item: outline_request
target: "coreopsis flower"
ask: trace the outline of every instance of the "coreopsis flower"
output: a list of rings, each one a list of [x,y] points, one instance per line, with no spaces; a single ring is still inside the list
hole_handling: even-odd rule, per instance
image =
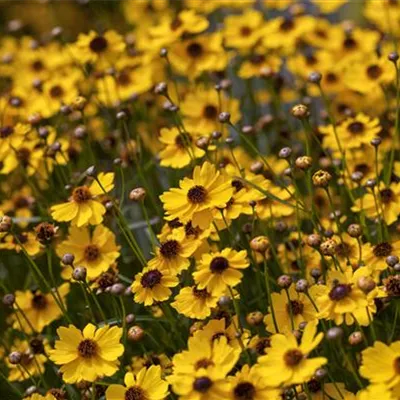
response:
[[[396,221],[400,212],[399,198],[400,198],[400,183],[393,183],[389,186],[385,186],[382,181],[379,187],[374,194],[368,192],[361,198],[356,200],[355,204],[352,208],[352,210],[357,212],[364,211],[366,215],[371,218],[372,217],[382,216],[386,223],[389,225]]]
[[[268,189],[272,196],[265,196],[261,199],[256,202],[255,211],[258,217],[262,220],[272,218],[286,217],[294,214],[295,210],[290,204],[291,197],[291,193],[286,190],[276,186],[274,186]]]
[[[171,128],[162,128],[160,131],[160,135],[159,139],[165,146],[159,153],[160,160],[160,165],[165,167],[182,168],[190,164],[191,161],[204,156],[205,152],[195,145],[196,135],[188,132],[180,132],[176,126]]]
[[[0,249],[14,250],[19,254],[22,250],[22,246],[27,254],[31,256],[35,256],[41,251],[41,247],[39,242],[37,241],[36,236],[33,232],[21,232],[23,233],[18,233],[14,235],[8,235],[3,238],[0,242]]]
[[[372,118],[362,113],[360,113],[353,117],[347,118],[337,126],[337,135],[342,147],[344,143],[347,149],[357,148],[364,144],[369,144],[373,138],[375,138],[381,130],[381,127],[378,118]],[[322,134],[326,135],[324,139],[324,144],[329,147],[335,150],[340,149],[336,139],[333,126],[329,125],[327,126],[320,126],[319,130]]]
[[[164,270],[151,267],[145,267],[143,271],[137,274],[133,283],[132,284],[131,289],[135,296],[134,297],[135,302],[142,303],[146,306],[150,306],[155,302],[159,302],[167,300],[171,296],[172,292],[170,288],[178,285],[179,281],[176,275],[168,270]]]
[[[317,311],[307,295],[303,293],[298,293],[295,289],[294,285],[291,285],[287,291],[282,290],[280,293],[272,293],[271,297],[275,315],[276,322],[279,332],[286,334],[299,326],[300,323],[305,321],[309,322],[317,319]],[[264,321],[266,327],[269,332],[277,333],[275,327],[271,311],[271,307],[269,307],[269,313],[265,316]],[[315,296],[314,291],[318,288],[314,286],[309,289],[309,295],[313,297]]]
[[[248,9],[243,14],[237,15],[229,15],[224,20],[224,37],[226,46],[244,50],[250,49],[252,47],[257,43],[262,36],[262,28],[264,23],[264,19],[262,13],[253,9]]]
[[[23,228],[27,226],[30,218],[32,217],[32,209],[35,204],[35,198],[32,194],[32,189],[28,186],[23,186],[16,192],[15,192],[8,198],[3,201],[0,206],[0,210],[4,213],[11,216],[15,216],[17,224]]]
[[[317,369],[327,363],[327,359],[323,357],[308,358],[309,354],[316,348],[323,338],[323,333],[317,333],[317,327],[318,321],[312,321],[307,323],[299,345],[294,335],[290,331],[286,335],[280,334],[276,334],[271,337],[271,347],[266,355],[259,358],[259,364],[260,372],[270,386],[277,386],[281,384],[288,385],[299,384],[307,382],[313,375]]]
[[[172,363],[170,358],[165,354],[146,353],[142,356],[133,356],[131,362],[130,369],[134,374],[138,374],[138,373],[143,367],[148,368],[152,365],[158,365],[161,367],[162,373],[161,375],[164,376],[170,373],[172,368]]]
[[[398,399],[398,392],[396,393],[385,385],[381,384],[372,384],[363,390],[357,393],[357,400],[394,400]]]
[[[242,369],[234,375],[228,378],[231,384],[231,390],[228,399],[233,400],[241,399],[264,400],[276,400],[280,398],[280,391],[269,386],[268,380],[266,380],[260,372],[262,372],[256,367],[251,367],[247,364],[242,367]]]
[[[67,253],[71,254],[75,257],[74,264],[87,268],[87,278],[90,280],[97,277],[103,272],[107,271],[120,255],[119,251],[120,247],[115,244],[115,235],[106,227],[102,225],[97,225],[91,234],[88,227],[79,228],[76,226],[71,226],[69,230],[68,238],[59,244],[56,250],[60,258]]]
[[[180,108],[184,117],[186,129],[189,130],[195,131],[202,135],[209,136],[212,131],[220,129],[220,124],[218,120],[219,113],[226,111],[230,113],[230,120],[233,125],[241,119],[240,106],[238,99],[230,98],[223,93],[218,94],[215,90],[209,90],[200,87],[194,91],[190,91],[181,102]]]
[[[123,52],[126,46],[122,36],[113,30],[109,30],[103,34],[98,34],[92,30],[87,34],[80,34],[77,40],[70,48],[75,61],[83,64],[88,62],[91,63],[110,64],[116,60]]]
[[[161,367],[157,365],[153,365],[148,368],[143,368],[136,374],[129,372],[125,374],[124,381],[125,386],[116,384],[111,384],[106,391],[106,400],[124,400],[128,399],[141,400],[162,400],[166,398],[168,394],[168,383],[161,378]]]
[[[388,266],[386,262],[387,257],[393,254],[399,254],[400,250],[400,240],[394,240],[392,241],[387,241],[379,242],[375,244],[369,243],[365,243],[362,248],[363,260],[364,263],[373,267],[374,271],[378,271],[377,272],[385,270]]]
[[[375,341],[373,346],[362,351],[362,363],[360,367],[360,375],[367,379],[373,384],[377,384],[384,385],[389,388],[395,388],[400,391],[400,341],[393,342],[389,345],[385,344],[380,341]]]
[[[202,344],[195,337],[189,341],[189,350],[175,355],[173,359],[174,369],[173,373],[168,379],[174,392],[179,395],[182,400],[223,400],[228,398],[229,389],[231,385],[225,378],[235,365],[240,355],[240,350],[234,349],[227,344],[226,338],[220,338],[216,340],[212,347]],[[198,350],[200,345],[205,349],[204,354],[199,354]]]
[[[33,291],[16,291],[15,296],[15,300],[17,305],[13,319],[12,317],[14,329],[22,329],[26,332],[32,332],[32,328],[35,331],[40,333],[48,325],[62,316],[62,311],[52,295],[49,293],[43,293],[38,290]],[[57,292],[55,295],[65,304],[67,295],[70,289],[70,283],[64,283],[57,288]]]
[[[353,272],[350,266],[343,269],[343,272],[336,270],[331,270],[328,275],[326,287],[321,285],[321,292],[315,300],[319,310],[318,318],[323,318],[336,321],[335,322],[338,326],[344,322],[349,325],[354,322],[354,313],[359,309],[365,310],[368,304],[367,297],[354,282],[353,277]]]
[[[176,295],[174,301],[171,305],[173,307],[181,314],[189,318],[198,319],[202,320],[210,316],[212,308],[216,307],[219,297],[206,289],[200,289],[196,286],[192,286],[190,287],[186,287],[181,289],[178,295]]]
[[[10,349],[10,353],[16,351],[21,354],[21,359],[18,365],[12,364],[7,360],[7,366],[9,369],[9,373],[8,378],[10,382],[19,381],[20,382],[28,380],[31,375],[35,377],[44,373],[45,368],[44,364],[46,363],[47,359],[44,354],[34,354],[31,349],[28,342],[17,339],[16,338]]]
[[[186,269],[190,266],[190,262],[189,258],[198,248],[201,244],[201,241],[197,239],[195,235],[186,235],[186,231],[182,226],[177,229],[175,229],[169,234],[160,236],[161,241],[160,246],[156,248],[155,253],[156,253],[155,257],[148,261],[148,266],[151,268],[155,268],[168,270],[177,274]]]
[[[192,179],[186,178],[180,181],[180,187],[171,189],[159,197],[164,204],[164,208],[167,214],[166,219],[171,220],[176,218],[185,223],[191,220],[193,225],[205,230],[210,225],[213,217],[213,211],[226,205],[233,193],[233,189],[229,181],[210,163],[206,160],[201,167],[197,165],[194,170]]]
[[[282,64],[282,60],[277,56],[272,54],[266,56],[262,50],[256,50],[253,54],[249,55],[243,62],[239,70],[238,75],[240,78],[247,79],[258,77],[260,77],[261,73],[266,70],[271,71],[272,74],[278,72]]]
[[[81,331],[72,325],[68,327],[61,327],[57,329],[57,333],[60,339],[55,342],[55,347],[50,354],[50,359],[57,364],[61,365],[60,370],[63,380],[67,383],[74,383],[82,381],[94,382],[97,378],[112,375],[118,370],[118,359],[123,353],[124,347],[120,342],[122,334],[122,329],[116,326],[111,327],[107,325],[97,329],[91,322]]]
[[[99,201],[98,197],[111,191],[114,187],[114,174],[100,172],[97,177],[97,180],[93,181],[89,186],[84,185],[75,187],[68,202],[52,206],[51,209],[51,214],[54,219],[61,222],[70,221],[73,226],[81,227],[88,224],[97,225],[101,223],[106,210],[102,203]]]
[[[239,317],[235,316],[229,321],[224,318],[220,319],[214,319],[210,320],[199,330],[195,332],[194,336],[201,338],[205,342],[213,343],[216,340],[221,337],[226,337],[228,344],[232,347],[236,349],[241,349],[242,344],[246,346],[249,341],[250,334],[248,330],[244,329],[239,336],[238,327],[238,318]]]
[[[171,48],[169,55],[170,62],[175,70],[180,74],[193,79],[197,77],[206,71],[222,70],[226,67],[228,60],[227,54],[223,51],[222,42],[222,34],[218,32],[216,33],[199,36],[180,42],[175,43]]]
[[[28,124],[18,123],[13,126],[11,125],[2,125],[0,128],[0,154],[3,156],[13,148],[19,147],[19,145],[23,142],[25,138],[31,130],[31,126]]]
[[[204,254],[197,265],[197,270],[193,273],[193,277],[199,289],[204,289],[204,288],[213,293],[222,293],[228,286],[233,287],[239,284],[243,275],[240,270],[249,267],[249,262],[247,258],[247,252],[244,250],[238,252],[230,248],[226,248],[219,252]]]
[[[356,396],[352,393],[346,389],[344,384],[339,382],[331,383],[322,382],[317,380],[313,378],[305,384],[306,391],[302,392],[306,395],[309,393],[311,400],[323,400],[327,398],[339,398],[345,400],[356,400]]]

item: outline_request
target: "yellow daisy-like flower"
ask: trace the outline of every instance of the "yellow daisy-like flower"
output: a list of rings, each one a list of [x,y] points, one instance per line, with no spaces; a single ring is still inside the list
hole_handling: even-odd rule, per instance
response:
[[[400,341],[394,342],[388,345],[379,341],[376,341],[373,346],[362,351],[362,364],[360,367],[360,374],[374,384],[383,384],[391,388],[400,384]]]
[[[325,290],[316,298],[316,301],[319,311],[318,317],[334,320],[337,325],[341,325],[344,321],[348,324],[352,324],[354,321],[353,315],[356,310],[361,308],[365,309],[367,307],[368,303],[366,296],[353,281],[353,273],[351,267],[347,267],[343,272],[336,270],[330,271],[327,281],[327,286],[319,286]]]
[[[74,189],[68,202],[56,205],[51,207],[51,214],[54,219],[61,222],[70,221],[73,226],[81,227],[88,224],[97,225],[101,223],[106,210],[102,203],[97,198],[97,197],[105,194],[105,192],[110,192],[114,187],[114,173],[100,173],[95,181],[92,182],[90,186],[79,186]],[[97,180],[101,183],[101,187],[97,181]]]
[[[255,367],[250,368],[250,366],[246,364],[242,368],[234,377],[228,377],[231,384],[231,390],[228,399],[233,400],[243,399],[260,400],[278,400],[280,391],[269,386],[268,380],[265,379],[260,372],[259,368]]]
[[[220,293],[226,290],[227,286],[234,287],[240,282],[243,275],[239,270],[247,268],[249,266],[249,262],[247,258],[247,252],[244,250],[238,252],[230,248],[226,248],[219,252],[207,254],[204,254],[197,266],[197,271],[192,274],[200,290],[205,288],[212,293]]]
[[[357,400],[397,400],[399,397],[389,388],[385,385],[381,384],[371,384],[365,389],[357,393]]]
[[[115,62],[115,60],[124,50],[126,46],[122,36],[112,30],[99,34],[91,30],[88,34],[80,34],[76,43],[71,46],[71,51],[74,57],[74,59],[80,63],[84,63],[88,62],[93,63],[106,61]]]
[[[386,258],[391,255],[399,254],[400,250],[400,240],[397,240],[389,242],[381,242],[376,244],[366,243],[363,246],[362,252],[363,256],[363,262],[367,265],[372,266],[375,271],[380,271],[385,270],[388,266],[386,262]]]
[[[146,267],[143,271],[137,274],[134,281],[131,286],[132,291],[135,295],[134,300],[138,303],[144,303],[145,306],[150,306],[155,302],[159,302],[167,300],[173,292],[168,288],[177,286],[179,282],[177,276],[173,275],[167,270],[160,270],[156,268]]]
[[[43,293],[37,290],[38,291],[16,291],[15,295],[18,308],[15,309],[15,313],[13,319],[13,325],[15,329],[21,329],[21,323],[22,325],[22,329],[26,332],[32,332],[32,328],[39,333],[49,324],[62,316],[62,312],[53,297],[50,293]],[[65,303],[65,298],[69,292],[70,288],[69,283],[63,283],[57,290],[58,294],[63,302]]]
[[[118,358],[124,353],[124,347],[120,342],[122,334],[122,329],[116,326],[112,327],[107,325],[98,329],[92,324],[88,324],[82,332],[71,324],[69,327],[61,327],[57,329],[57,333],[60,338],[55,344],[55,349],[51,351],[50,359],[57,364],[62,365],[60,371],[63,375],[63,380],[67,383],[76,383],[84,380],[89,382],[93,382],[100,377],[113,375],[118,370]]]
[[[126,386],[113,384],[108,387],[106,391],[106,400],[161,400],[165,399],[168,394],[168,383],[161,378],[161,367],[153,365],[148,368],[143,368],[136,374],[129,372],[125,374],[124,382]]]
[[[390,186],[386,186],[382,181],[377,191],[374,187],[375,195],[369,192],[361,198],[356,200],[355,204],[352,208],[352,210],[358,212],[363,210],[368,217],[376,217],[380,214],[388,225],[389,225],[397,221],[398,216],[400,213],[400,184],[396,183],[392,183]]]
[[[300,323],[304,321],[308,322],[317,319],[317,313],[310,299],[303,293],[296,292],[294,285],[291,285],[287,292],[282,290],[280,293],[272,293],[272,302],[274,309],[275,317],[279,332],[286,334],[294,329],[297,329]],[[269,308],[269,314],[264,318],[264,322],[269,332],[277,333],[274,324],[271,312]],[[314,287],[311,287],[309,291],[311,296]]]
[[[75,255],[75,264],[87,268],[87,278],[90,280],[97,277],[103,272],[107,271],[109,267],[113,264],[120,255],[119,251],[120,247],[115,244],[115,235],[106,227],[102,225],[97,225],[91,235],[89,228],[85,227],[81,228],[74,226],[70,226],[68,238],[57,246],[57,254],[61,257],[65,254],[69,253]]]
[[[181,289],[179,293],[175,298],[175,301],[170,305],[173,307],[181,314],[182,314],[189,318],[198,319],[202,320],[210,316],[212,308],[216,307],[219,297],[218,295],[213,294],[205,289],[199,289],[196,285],[191,287],[186,287]]]
[[[9,235],[3,238],[0,242],[0,249],[14,250],[19,254],[22,250],[22,246],[28,254],[28,255],[33,256],[37,255],[41,251],[41,247],[39,242],[37,241],[36,236],[33,232],[22,232],[24,233],[15,234],[15,236]]]
[[[216,170],[215,166],[209,162],[205,162],[202,166],[196,166],[194,170],[192,179],[186,178],[180,181],[180,188],[173,188],[159,197],[164,204],[164,208],[167,214],[166,219],[171,220],[176,218],[185,223],[191,219],[193,226],[198,226],[202,229],[206,229],[211,223],[213,216],[212,212],[217,208],[223,208],[229,200],[233,193],[233,189],[229,180],[225,178],[223,174]]]
[[[165,167],[182,168],[190,164],[191,161],[195,159],[200,158],[206,153],[194,144],[196,136],[188,132],[182,133],[175,127],[170,128],[162,128],[160,131],[160,135],[159,139],[165,146],[159,153],[160,160],[160,165]]]
[[[307,324],[304,330],[300,345],[297,340],[291,332],[286,335],[278,334],[272,336],[271,341],[271,348],[268,349],[268,354],[259,358],[259,366],[261,374],[271,386],[300,384],[309,380],[313,375],[317,369],[327,363],[327,359],[323,357],[318,357],[310,359],[307,358],[310,352],[317,347],[323,337],[323,333],[316,334],[318,321],[312,321]]]

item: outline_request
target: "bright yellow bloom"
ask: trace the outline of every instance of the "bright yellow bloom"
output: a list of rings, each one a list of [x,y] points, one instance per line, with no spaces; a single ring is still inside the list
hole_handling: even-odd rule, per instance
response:
[[[205,230],[210,224],[213,217],[213,211],[217,208],[224,207],[229,200],[233,193],[233,189],[230,183],[212,164],[206,161],[202,166],[196,166],[194,170],[192,179],[185,178],[180,181],[180,188],[173,188],[159,197],[164,204],[164,208],[167,214],[166,220],[172,220],[176,218],[185,223],[191,220],[193,225]]]
[[[99,201],[98,196],[104,195],[106,192],[110,192],[114,187],[114,173],[99,173],[97,178],[101,185],[101,187],[96,180],[92,182],[90,186],[79,186],[74,189],[68,202],[56,205],[51,207],[51,214],[54,219],[61,222],[66,221],[70,221],[73,226],[81,227],[88,224],[97,225],[101,223],[106,210],[102,203]]]
[[[118,369],[118,359],[123,353],[124,347],[120,342],[122,334],[122,329],[116,326],[111,327],[107,325],[98,329],[92,324],[88,324],[82,332],[71,324],[69,327],[61,327],[57,329],[57,333],[60,339],[55,342],[55,349],[51,351],[50,359],[57,364],[62,365],[60,369],[63,379],[67,383],[75,383],[84,380],[89,382],[93,382],[100,377],[109,376],[113,375]]]
[[[148,368],[143,368],[136,374],[129,372],[125,374],[124,382],[125,386],[113,384],[108,387],[106,391],[106,400],[124,400],[128,399],[143,400],[162,400],[166,398],[168,394],[168,383],[161,378],[161,367],[157,365],[153,365]]]
[[[317,347],[323,337],[323,333],[317,333],[317,321],[312,321],[307,324],[302,336],[300,345],[294,335],[290,332],[285,335],[281,334],[276,334],[271,337],[271,348],[268,349],[267,355],[259,358],[259,368],[262,375],[271,386],[300,384],[309,380],[313,375],[317,369],[327,363],[326,357],[307,358],[310,352]]]
[[[87,278],[90,280],[97,277],[103,272],[107,271],[120,255],[119,251],[120,247],[115,244],[115,236],[109,229],[102,225],[97,225],[91,234],[88,227],[79,228],[75,226],[70,226],[68,238],[62,242],[57,247],[57,254],[61,257],[65,254],[69,253],[75,256],[74,264],[87,268]]]
[[[193,277],[199,289],[204,289],[204,288],[213,293],[222,293],[228,286],[233,287],[240,283],[243,274],[238,270],[247,268],[249,265],[247,258],[247,252],[244,250],[238,252],[230,248],[226,248],[219,252],[207,254],[204,254],[197,266],[197,271],[193,273]]]

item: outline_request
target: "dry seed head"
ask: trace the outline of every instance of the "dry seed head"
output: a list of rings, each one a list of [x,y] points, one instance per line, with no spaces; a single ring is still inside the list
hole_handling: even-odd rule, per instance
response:
[[[363,276],[358,279],[357,284],[360,290],[367,294],[368,293],[375,289],[376,285],[375,281],[370,277],[364,276]]]
[[[2,233],[9,232],[12,226],[12,218],[8,216],[4,215],[5,216],[0,217],[0,233]]]
[[[146,191],[144,188],[140,187],[133,189],[129,194],[130,201],[131,200],[135,202],[143,201],[146,195]]]
[[[302,170],[306,170],[311,167],[312,163],[312,158],[307,156],[301,156],[303,157],[298,157],[295,161],[295,163],[296,167]]]
[[[312,234],[307,237],[306,241],[309,246],[313,248],[317,248],[321,245],[322,241],[322,239],[320,235],[318,234]]]
[[[247,323],[251,326],[257,326],[261,324],[263,320],[264,315],[259,311],[255,311],[248,314],[247,313],[246,319]]]
[[[143,339],[145,332],[140,326],[135,326],[137,325],[130,327],[127,333],[127,336],[129,340],[133,342],[137,342]]]
[[[335,240],[330,238],[321,243],[320,248],[322,254],[326,256],[334,256],[336,252],[337,244]]]
[[[361,343],[362,343],[363,339],[363,334],[359,331],[355,331],[350,334],[348,338],[348,341],[351,346],[355,346]]]
[[[259,253],[263,253],[267,250],[269,246],[269,242],[267,237],[263,236],[257,236],[250,241],[250,248],[255,251]]]
[[[309,110],[307,106],[303,104],[298,104],[294,106],[293,106],[291,110],[291,114],[296,118],[301,120],[304,119],[308,118],[310,114]]]
[[[326,187],[329,185],[329,181],[333,178],[332,177],[329,173],[329,172],[322,170],[317,170],[312,177],[313,184],[317,187]]]

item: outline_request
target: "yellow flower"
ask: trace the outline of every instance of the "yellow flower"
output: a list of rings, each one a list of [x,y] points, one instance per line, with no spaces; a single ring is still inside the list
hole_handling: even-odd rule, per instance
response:
[[[226,248],[219,252],[207,254],[204,254],[197,266],[197,270],[193,273],[193,277],[199,289],[203,289],[205,288],[212,293],[218,294],[226,290],[227,286],[234,287],[240,282],[243,275],[239,270],[247,268],[249,265],[247,258],[247,252],[244,250],[238,252],[230,248]]]
[[[241,371],[237,372],[235,376],[228,378],[231,384],[231,390],[229,398],[231,400],[245,399],[260,400],[276,400],[280,399],[280,391],[269,386],[268,381],[260,373],[259,368],[255,367],[250,368],[247,364],[242,367]]]
[[[81,227],[88,224],[97,225],[101,223],[106,210],[102,203],[96,198],[99,196],[104,195],[104,191],[107,192],[111,191],[114,187],[114,173],[100,173],[97,178],[101,185],[101,187],[97,181],[93,181],[90,186],[79,186],[74,189],[68,202],[56,205],[51,207],[51,214],[54,219],[61,222],[66,221],[70,221],[73,226]]]
[[[153,365],[148,368],[143,368],[136,374],[129,372],[125,374],[124,382],[125,386],[113,384],[108,387],[106,391],[106,400],[124,400],[128,399],[141,400],[162,400],[166,398],[168,394],[168,383],[161,378],[161,367]]]
[[[371,384],[365,389],[361,391],[357,394],[357,400],[398,400],[398,392],[397,395],[390,390],[386,385],[380,384]]]
[[[373,347],[370,347],[362,351],[362,364],[360,367],[360,374],[374,384],[382,384],[386,385],[390,388],[400,384],[400,341],[394,342],[388,345],[379,341],[375,341]]]
[[[9,374],[8,379],[13,382],[16,381],[24,381],[29,379],[30,375],[37,376],[43,374],[45,369],[44,363],[48,360],[44,354],[34,354],[31,349],[27,341],[23,341],[16,339],[10,349],[10,353],[14,351],[21,353],[21,360],[19,365],[11,364],[6,358],[6,363],[9,370]]]
[[[227,344],[227,339],[223,337],[216,340],[212,346],[196,338],[189,339],[189,350],[175,355],[173,359],[174,371],[168,380],[171,383],[174,393],[178,394],[182,400],[227,400],[231,384],[224,378],[234,366],[239,358],[240,353],[239,349],[234,349]]]
[[[73,56],[76,61],[83,64],[88,62],[93,63],[97,62],[102,63],[106,62],[111,63],[122,54],[125,48],[125,44],[123,38],[119,34],[112,30],[109,30],[102,35],[92,31],[87,34],[80,34],[76,42],[70,48]]]
[[[249,9],[238,15],[229,15],[224,20],[224,37],[226,46],[244,50],[253,47],[261,37],[263,33],[261,29],[264,23],[264,19],[262,13],[253,9]]]
[[[322,13],[332,13],[336,11],[341,7],[349,1],[347,0],[337,0],[333,1],[319,0],[311,0],[312,2],[316,4]]]
[[[53,297],[50,293],[43,293],[38,290],[34,291],[15,291],[16,303],[18,307],[15,311],[15,317],[13,317],[13,325],[15,329],[21,329],[21,323],[22,325],[22,329],[26,332],[31,332],[33,327],[34,331],[41,333],[43,329],[55,320],[62,316],[62,312]],[[69,292],[70,288],[69,283],[65,283],[58,287],[57,291],[63,302],[65,304],[65,298]],[[23,314],[19,311],[20,309]]]
[[[0,242],[0,249],[14,250],[18,253],[20,253],[23,247],[28,254],[28,255],[33,256],[37,255],[40,252],[41,248],[39,241],[36,238],[35,234],[31,232],[23,232],[18,234],[5,236]]]
[[[159,153],[160,160],[160,165],[165,167],[182,168],[190,164],[191,161],[202,157],[206,152],[195,145],[196,136],[188,132],[182,133],[175,127],[170,128],[161,128],[159,139],[165,146]]]
[[[299,384],[304,383],[310,379],[318,368],[327,363],[327,359],[323,357],[318,357],[310,359],[307,358],[310,352],[317,347],[323,337],[322,333],[316,334],[318,321],[314,321],[307,323],[299,345],[294,335],[290,332],[285,335],[279,334],[273,335],[271,339],[271,348],[268,349],[268,354],[259,358],[259,368],[262,375],[271,386],[277,386],[281,384],[288,385]]]
[[[169,55],[170,61],[173,67],[179,74],[184,75],[190,78],[196,78],[204,72],[207,71],[222,70],[227,66],[228,58],[222,47],[222,35],[219,33],[213,33],[200,36],[177,43],[172,46]]]
[[[122,334],[122,329],[116,326],[112,327],[107,325],[98,329],[92,324],[88,324],[82,332],[71,324],[69,327],[61,327],[57,329],[57,333],[60,338],[55,344],[55,349],[51,351],[50,359],[57,364],[62,365],[60,371],[63,375],[63,380],[67,383],[75,383],[84,380],[89,382],[93,382],[100,377],[113,375],[118,370],[118,358],[123,354],[124,348],[120,341]]]
[[[315,308],[309,298],[303,293],[297,293],[293,285],[291,285],[287,293],[283,290],[279,293],[272,293],[272,301],[277,325],[280,332],[285,334],[297,328],[301,322],[305,321],[308,322],[317,319]],[[269,314],[264,318],[264,322],[269,332],[277,333],[274,324],[270,308],[269,309]],[[311,287],[309,291],[311,296],[313,296],[313,287]]]
[[[175,298],[173,303],[170,305],[175,308],[179,313],[189,318],[198,319],[202,320],[210,316],[212,308],[216,307],[219,297],[211,293],[205,289],[198,289],[195,285],[190,287],[186,287],[181,289],[179,293]]]
[[[59,244],[56,250],[60,258],[65,254],[69,253],[75,256],[74,264],[87,268],[87,278],[90,280],[97,277],[103,272],[107,271],[120,255],[119,251],[120,247],[115,244],[115,235],[106,227],[102,225],[97,225],[91,235],[89,228],[85,227],[81,228],[74,226],[70,226],[68,238]]]
[[[400,240],[396,240],[389,242],[380,242],[376,244],[366,243],[363,246],[362,252],[363,256],[363,262],[367,265],[373,267],[374,271],[381,271],[385,270],[388,266],[386,262],[386,258],[390,255],[394,255],[400,253]]]
[[[138,303],[144,303],[145,306],[150,306],[155,302],[159,302],[167,300],[173,292],[168,288],[177,286],[179,283],[179,279],[168,270],[161,270],[151,267],[145,267],[143,271],[137,274],[131,288],[133,293],[135,294],[134,299]]]
[[[216,171],[215,166],[207,161],[201,166],[196,166],[194,170],[192,179],[186,178],[180,181],[180,188],[173,188],[159,197],[164,204],[164,208],[167,214],[166,219],[171,220],[177,218],[185,223],[191,220],[193,225],[205,230],[210,224],[213,217],[212,211],[219,207],[224,207],[234,192],[229,181],[218,171]]]

